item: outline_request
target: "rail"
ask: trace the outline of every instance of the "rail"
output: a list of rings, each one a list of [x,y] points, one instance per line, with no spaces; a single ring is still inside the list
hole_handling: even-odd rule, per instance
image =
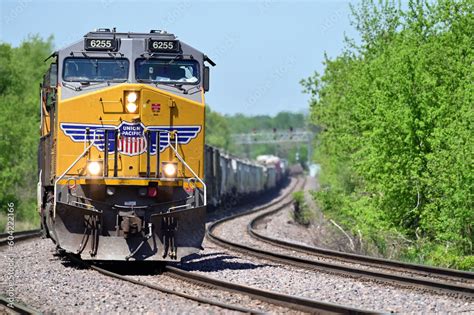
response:
[[[299,257],[293,253],[289,254],[266,250],[228,240],[216,234],[215,231],[217,227],[236,218],[244,216],[269,209],[273,204],[269,204],[253,210],[218,220],[208,225],[206,232],[206,236],[213,242],[223,247],[253,256],[291,265],[301,268],[313,270],[321,270],[359,277],[361,276],[378,281],[383,281],[393,283],[395,280],[399,285],[406,286],[414,286],[428,290],[433,290],[448,291],[455,294],[474,295],[474,287],[469,285],[451,282],[409,277],[402,274],[370,270],[358,267],[315,260]],[[272,213],[284,209],[292,204],[292,200],[284,201],[282,198],[278,207],[274,210],[267,213]],[[252,236],[248,226],[246,231]],[[471,273],[467,273],[468,278],[472,277]],[[459,276],[466,273],[458,272]],[[430,269],[434,273],[436,268]]]

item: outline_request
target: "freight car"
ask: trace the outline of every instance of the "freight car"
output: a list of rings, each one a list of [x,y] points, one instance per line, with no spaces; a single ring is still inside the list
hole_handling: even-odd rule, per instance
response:
[[[208,204],[211,209],[215,209],[221,207],[228,208],[253,197],[269,189],[275,188],[277,183],[270,180],[269,169],[258,163],[249,160],[241,159],[224,152],[217,148],[210,146],[206,146],[205,166],[205,178],[208,189]]]

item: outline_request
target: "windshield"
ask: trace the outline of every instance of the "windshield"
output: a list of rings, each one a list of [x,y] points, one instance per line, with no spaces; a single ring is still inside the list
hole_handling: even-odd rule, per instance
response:
[[[199,65],[196,61],[190,60],[171,60],[149,59],[137,59],[135,63],[136,79],[145,81],[169,83],[181,83],[196,84],[199,80]]]
[[[128,79],[129,60],[122,58],[113,59],[93,58],[68,58],[64,60],[63,75],[63,79],[66,81],[81,82],[86,82],[115,81],[123,81]]]

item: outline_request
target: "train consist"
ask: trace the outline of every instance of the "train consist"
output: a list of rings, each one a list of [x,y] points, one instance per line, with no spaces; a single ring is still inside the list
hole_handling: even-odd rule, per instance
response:
[[[228,154],[215,147],[210,146],[206,146],[205,155],[205,176],[207,187],[209,209],[214,209],[223,207],[228,208],[234,206],[238,203],[262,193],[277,188],[288,175],[288,162],[275,156],[259,156],[256,161],[245,160]]]
[[[38,155],[39,172],[38,189],[38,204],[43,230],[63,251],[77,254],[86,260],[177,260],[200,250],[205,231],[206,209],[208,204],[217,207],[274,187],[283,173],[276,166],[257,164],[233,158],[212,147],[205,147],[205,94],[209,89],[209,65],[214,66],[214,62],[203,53],[164,31],[152,31],[148,33],[121,33],[106,28],[85,34],[83,39],[51,54],[52,63],[43,80],[40,97],[41,133]]]

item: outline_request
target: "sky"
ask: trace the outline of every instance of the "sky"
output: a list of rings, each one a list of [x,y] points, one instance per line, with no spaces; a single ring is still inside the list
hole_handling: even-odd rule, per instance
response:
[[[274,115],[281,111],[303,112],[308,110],[309,95],[303,94],[299,81],[311,75],[314,71],[323,72],[324,53],[333,58],[341,53],[344,46],[344,35],[357,39],[357,34],[350,23],[349,1],[273,1],[269,0],[253,1],[199,1],[195,0],[173,1],[135,1],[99,0],[65,1],[0,0],[0,41],[17,47],[30,34],[39,34],[43,39],[53,35],[56,49],[68,45],[80,39],[88,32],[98,28],[115,28],[122,32],[148,32],[152,29],[162,29],[175,34],[178,38],[208,55],[218,65],[211,69],[211,89],[206,95],[206,101],[212,109],[224,114],[242,113],[248,115],[266,114]]]

